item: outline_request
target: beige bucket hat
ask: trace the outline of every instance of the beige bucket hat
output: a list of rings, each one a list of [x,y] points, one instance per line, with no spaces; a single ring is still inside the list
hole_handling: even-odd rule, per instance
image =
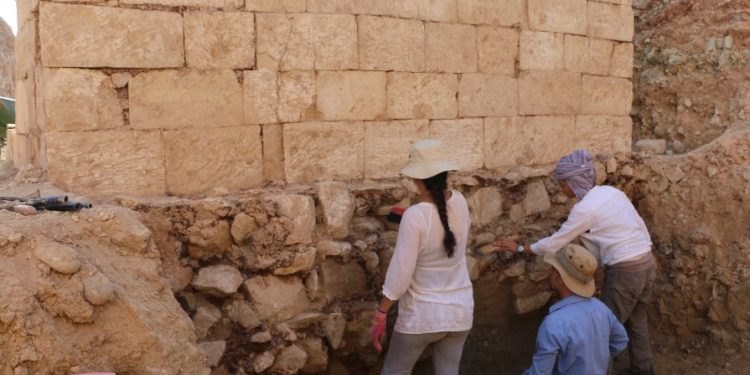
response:
[[[560,274],[566,286],[574,293],[583,297],[592,297],[595,291],[595,284],[594,277],[597,267],[597,260],[590,252],[583,247],[575,244],[569,244],[556,252],[551,252],[545,253],[543,260],[553,266]]]
[[[408,164],[400,171],[401,175],[418,179],[425,179],[447,171],[454,171],[458,170],[457,165],[451,161],[445,160],[445,149],[440,140],[429,139],[415,142],[411,147]]]

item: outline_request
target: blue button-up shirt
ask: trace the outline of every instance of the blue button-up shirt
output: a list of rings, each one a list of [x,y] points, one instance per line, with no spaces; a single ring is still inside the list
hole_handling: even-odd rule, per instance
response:
[[[539,329],[536,344],[537,348],[532,365],[523,375],[551,374],[558,375],[606,375],[611,356],[624,349],[628,341],[626,331],[607,306],[595,298],[586,298],[574,295],[555,303]]]

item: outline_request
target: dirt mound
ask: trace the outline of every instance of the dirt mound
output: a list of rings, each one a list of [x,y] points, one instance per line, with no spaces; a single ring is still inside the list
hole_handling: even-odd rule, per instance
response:
[[[0,257],[0,370],[0,374],[67,374],[71,372],[102,371],[115,371],[119,374],[208,374],[204,356],[195,344],[196,339],[190,320],[173,297],[168,284],[160,275],[161,262],[150,231],[138,221],[137,214],[125,208],[104,206],[75,213],[42,213],[32,217],[0,210]]]
[[[634,139],[657,138],[668,140],[671,151],[678,153],[697,148],[720,136],[725,130],[750,117],[750,65],[746,64],[750,56],[750,0],[678,0],[672,1],[643,0],[634,2],[636,16],[634,96]]]

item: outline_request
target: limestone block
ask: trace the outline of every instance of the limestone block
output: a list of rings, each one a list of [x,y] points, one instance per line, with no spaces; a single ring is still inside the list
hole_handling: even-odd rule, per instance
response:
[[[64,274],[74,274],[79,271],[81,264],[80,258],[75,248],[59,243],[46,240],[37,242],[34,251],[34,257],[48,266],[55,271]]]
[[[218,365],[220,361],[223,356],[226,349],[226,341],[220,340],[222,341],[210,341],[198,343],[201,350],[205,355],[207,359],[207,363],[210,367],[214,367]]]
[[[235,216],[231,226],[231,230],[230,230],[234,243],[238,245],[243,245],[245,242],[258,227],[258,224],[254,218],[250,216],[243,212],[240,212]]]
[[[662,139],[641,139],[636,142],[633,148],[635,152],[641,152],[655,154],[659,155],[666,153],[667,145],[666,140]]]
[[[515,115],[518,111],[518,83],[516,79],[508,76],[501,75],[485,74],[476,73],[474,74],[464,74],[461,79],[459,87],[459,117],[477,117],[492,116]]]
[[[572,34],[587,35],[587,0],[528,0],[528,11],[529,25],[532,30],[548,31]]]
[[[97,132],[65,133],[53,132],[46,134],[48,167],[47,171],[49,180],[61,188],[76,192],[144,196],[165,194],[164,152],[159,132],[127,131],[99,131]]]
[[[620,78],[589,76],[585,74],[582,78],[582,92],[583,98],[581,112],[582,114],[603,115],[629,115],[633,98],[633,85],[629,80]]]
[[[614,152],[630,152],[632,145],[632,118],[629,116],[619,116],[614,119],[613,143],[612,147]]]
[[[611,152],[613,149],[613,140],[617,123],[621,121],[621,116],[576,116],[575,139],[575,149],[581,148],[589,150],[593,154],[601,153],[607,151]]]
[[[544,212],[548,210],[551,206],[550,200],[544,184],[542,181],[534,181],[527,186],[526,194],[522,202],[522,207],[526,216]]]
[[[315,86],[315,73],[311,71],[292,71],[280,73],[279,92],[278,120],[281,122],[294,122],[299,121],[307,117],[306,112],[314,107]]]
[[[293,344],[281,350],[281,351],[276,358],[270,371],[274,374],[285,375],[293,375],[298,373],[306,364],[308,355],[302,348],[295,344]]]
[[[69,69],[46,69],[44,75],[44,107],[48,131],[76,131],[109,129],[124,126],[123,113],[113,84],[108,76],[101,72],[93,70]]]
[[[410,145],[420,139],[425,139],[429,137],[429,120],[403,120],[405,121],[371,122],[365,123],[365,154],[364,158],[365,178],[388,178],[397,177],[400,169],[404,167],[408,160]]]
[[[232,247],[231,226],[226,220],[218,220],[204,219],[198,221],[193,225],[188,228],[185,234],[188,240],[188,247],[187,251],[189,256],[194,258],[201,259],[214,258],[221,257],[226,251]]]
[[[318,199],[327,227],[328,232],[331,237],[335,239],[343,239],[347,237],[349,233],[349,225],[353,216],[355,207],[354,198],[345,184],[341,182],[326,181],[317,184],[318,195]]]
[[[275,322],[287,320],[297,314],[308,310],[310,305],[303,285],[301,279],[295,276],[278,276],[268,275],[266,276],[258,276],[251,278],[244,282],[243,289],[248,295],[252,301],[253,305],[257,310],[261,319]]]
[[[610,72],[609,70],[609,75],[623,78],[631,78],[633,75],[634,48],[632,43],[616,43],[612,54]]]
[[[353,13],[353,0],[307,0],[307,11],[311,13],[342,13],[349,14]]]
[[[581,105],[581,79],[579,73],[555,71],[530,71],[521,73],[519,80],[519,113],[523,115],[566,114],[577,114]]]
[[[421,73],[388,72],[387,77],[387,107],[388,117],[396,119],[421,118],[455,118],[457,114],[457,103],[458,79],[455,74]]]
[[[386,104],[386,72],[343,71],[339,72],[318,71],[316,84],[317,90],[317,109],[325,120],[361,120],[382,118],[385,114]]]
[[[315,228],[315,204],[311,197],[302,195],[276,195],[268,198],[277,204],[279,214],[287,218],[290,223],[290,232],[285,241],[286,245],[299,244],[309,244],[312,240],[312,235]]]
[[[290,275],[295,273],[308,271],[312,269],[315,263],[317,251],[315,248],[306,248],[301,251],[294,254],[291,263],[287,266],[278,268],[273,271],[274,275]]]
[[[357,296],[363,295],[368,293],[366,278],[364,270],[356,262],[340,263],[332,259],[328,259],[321,264],[321,271],[320,275],[323,286],[323,293],[327,302],[331,302],[337,300],[347,300]]]
[[[302,367],[302,372],[307,373],[320,373],[325,371],[328,366],[328,355],[327,346],[324,345],[322,338],[308,337],[300,341],[300,345],[307,354],[307,359],[303,368]]]
[[[278,99],[277,85],[278,83],[278,76],[276,72],[264,70],[243,71],[243,98],[244,120],[245,124],[265,124],[277,122]]]
[[[523,126],[525,124],[517,117],[491,117],[484,120],[484,151],[485,167],[489,169],[519,165],[529,164],[532,159],[532,144],[528,141],[533,139],[533,129]]]
[[[204,339],[211,328],[211,327],[219,321],[222,317],[221,310],[210,303],[204,301],[204,304],[198,307],[193,317],[193,324],[195,328],[195,333],[198,339]]]
[[[363,177],[364,169],[364,124],[360,122],[315,122],[311,123],[301,123],[285,124],[283,130],[286,176],[288,181],[294,183],[316,181],[326,179],[358,179]]]
[[[193,280],[191,284],[195,289],[203,293],[219,297],[224,297],[236,292],[245,279],[237,268],[229,265],[215,265],[201,268]]]
[[[458,119],[456,120],[435,120],[431,122],[430,134],[430,138],[442,140],[445,149],[444,154],[447,160],[451,160],[458,164],[459,169],[468,171],[481,168],[483,164],[482,140],[483,136],[483,119]]]
[[[477,72],[477,60],[476,27],[468,25],[437,23],[427,23],[425,29],[425,50],[426,70],[430,72],[451,72],[456,73]]]
[[[263,140],[262,144],[263,148],[263,181],[285,181],[283,137],[283,129],[281,124],[267,124],[262,126],[262,130]]]
[[[331,313],[326,320],[323,325],[323,327],[326,339],[333,350],[338,349],[341,343],[346,326],[346,320],[345,316],[341,313]]]
[[[358,56],[358,43],[357,39],[358,31],[358,26],[355,16],[351,15],[335,14],[337,15],[316,15],[314,19],[314,48],[315,70],[337,70],[356,69],[359,67]]]
[[[358,19],[359,30],[359,52],[360,68],[368,70],[391,70],[417,72],[424,70],[425,62],[425,48],[424,43],[425,27],[421,21],[379,17],[361,16]]]
[[[528,128],[533,132],[532,145],[533,155],[532,160],[534,164],[545,164],[557,162],[560,157],[573,151],[575,142],[574,144],[575,116],[534,116],[524,118],[524,126]]]
[[[186,61],[188,67],[199,69],[237,69],[250,68],[255,65],[255,55],[254,14],[245,12],[202,12],[186,12],[184,23]]]
[[[116,72],[111,75],[111,78],[112,82],[116,88],[122,88],[127,86],[131,78],[132,78],[132,74],[128,72]]]
[[[257,68],[261,69],[286,71],[291,70],[312,70],[314,66],[314,15],[308,14],[262,14],[256,14],[257,32]]]
[[[320,255],[325,256],[341,256],[346,257],[350,255],[352,248],[351,244],[348,242],[341,242],[329,240],[322,240],[317,242],[316,246]]]
[[[517,314],[526,314],[541,308],[545,306],[554,292],[549,291],[545,291],[535,295],[527,296],[519,296],[515,297],[514,302],[514,307]]]
[[[589,36],[596,38],[608,39],[628,42],[632,41],[634,33],[634,16],[632,7],[627,5],[618,5],[589,1],[587,15]]]
[[[261,373],[272,366],[275,360],[275,356],[271,351],[266,351],[253,357],[253,370],[255,370],[255,373]]]
[[[183,20],[180,14],[175,12],[149,11],[98,6],[63,4],[43,2],[40,7],[40,19],[39,23],[42,64],[48,67],[102,67],[125,68],[157,68],[182,66],[184,61],[183,48]]]
[[[520,52],[519,65],[522,70],[562,70],[563,66],[563,35],[555,33],[530,31],[522,31],[520,34]]]
[[[457,0],[458,10],[458,18],[460,23],[477,24],[483,24],[503,26],[512,26],[520,23],[521,13],[521,0]]]
[[[457,3],[463,0],[393,0],[394,11],[393,12],[395,16],[404,16],[403,12],[409,14],[411,10],[416,4],[417,12],[417,18],[423,20],[439,22],[456,22],[458,19],[458,13]]]
[[[478,64],[479,72],[486,73],[493,73],[511,75],[515,74],[515,63],[518,56],[519,32],[515,29],[499,27],[481,26],[477,28]]]
[[[473,226],[481,227],[490,223],[494,220],[502,215],[502,195],[499,189],[495,187],[484,187],[476,191],[468,200]]]
[[[241,127],[222,128],[214,130],[196,129],[185,129],[164,132],[164,144],[166,164],[167,192],[174,194],[199,194],[219,186],[229,189],[245,189],[258,186],[262,183],[263,170],[262,149],[260,137],[260,127],[255,124]]]
[[[242,101],[242,90],[233,71],[229,70],[215,71],[181,70],[163,70],[145,72],[137,75],[129,82],[130,124],[135,129],[174,129],[196,127],[215,127],[243,125]]]
[[[245,9],[249,11],[260,12],[294,13],[301,13],[306,11],[306,0],[245,0]]]
[[[151,4],[167,6],[177,6],[200,7],[220,8],[229,9],[237,9],[242,7],[243,1],[241,0],[120,0],[120,3],[125,4]]]
[[[262,324],[258,315],[258,312],[254,309],[252,305],[243,299],[235,299],[229,300],[229,298],[222,308],[228,318],[232,321],[240,324],[244,329],[251,330]]]
[[[610,63],[613,51],[613,42],[602,39],[594,39],[582,36],[569,35],[565,35],[564,58],[565,69],[569,71],[587,73],[599,75],[609,75]]]

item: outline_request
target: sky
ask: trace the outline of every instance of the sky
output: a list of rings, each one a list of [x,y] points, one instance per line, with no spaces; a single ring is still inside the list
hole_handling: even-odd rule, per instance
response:
[[[10,26],[14,34],[17,34],[17,21],[16,4],[16,0],[0,0],[0,17],[4,19],[6,23]]]

